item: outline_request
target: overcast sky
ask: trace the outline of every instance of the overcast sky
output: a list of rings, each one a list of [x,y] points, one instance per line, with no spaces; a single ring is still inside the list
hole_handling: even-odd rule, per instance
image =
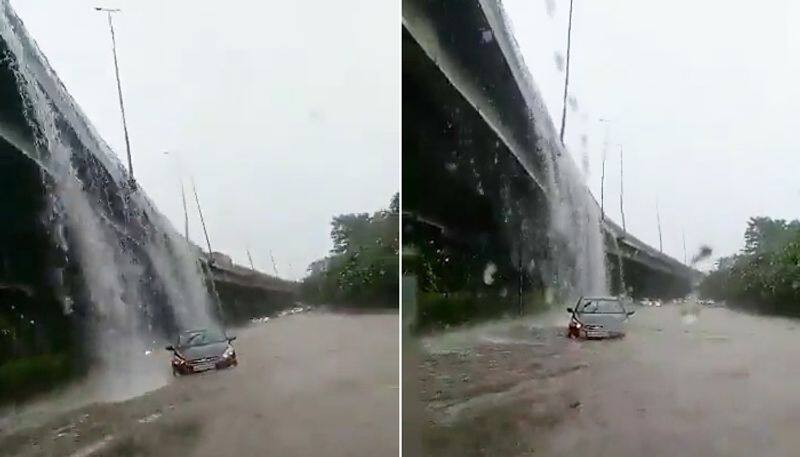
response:
[[[797,113],[800,106],[800,7],[797,2],[766,0],[760,2],[721,0],[706,1],[574,0],[571,77],[570,88],[579,108],[567,115],[567,144],[579,164],[586,153],[589,164],[588,182],[594,194],[599,196],[601,160],[605,127],[597,118],[610,118],[610,150],[606,167],[606,209],[619,222],[619,144],[624,145],[625,211],[628,230],[658,248],[655,205],[660,205],[665,253],[683,260],[682,231],[685,227],[689,257],[702,244],[709,244],[717,255],[730,255],[742,247],[747,218],[760,215],[790,219],[800,217],[800,117]],[[504,0],[504,6],[513,24],[514,34],[554,120],[560,122],[564,73],[558,70],[555,53],[565,54],[569,0]],[[580,143],[584,133],[588,139],[586,149]]]
[[[272,273],[269,251],[273,252],[281,277],[300,278],[310,262],[327,254],[331,244],[329,234],[331,217],[344,212],[371,212],[388,205],[391,196],[399,190],[399,3],[372,0],[260,1],[99,0],[95,1],[16,0],[10,1],[65,85],[124,164],[125,150],[115,84],[107,16],[93,10],[94,5],[123,8],[114,19],[136,180],[179,231],[184,226],[178,179],[195,177],[213,248],[229,254],[239,263],[247,264],[246,247],[250,248],[256,267]],[[194,204],[190,205],[190,236],[198,245],[205,245]],[[176,158],[162,154],[171,150]]]

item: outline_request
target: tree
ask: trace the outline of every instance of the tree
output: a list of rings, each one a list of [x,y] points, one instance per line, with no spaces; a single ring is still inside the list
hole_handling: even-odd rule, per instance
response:
[[[397,306],[399,286],[399,195],[395,194],[391,200],[388,208],[376,212],[372,215],[365,213],[346,214],[335,216],[332,221],[331,236],[333,243],[330,256],[311,264],[302,287],[303,294],[306,300],[322,303],[355,306]]]
[[[800,314],[800,221],[795,220],[790,222],[763,217],[750,218],[745,234],[745,244],[740,254],[720,259],[715,270],[708,275],[700,286],[700,293],[707,297],[726,300],[732,304],[760,311],[796,315]]]
[[[780,249],[787,243],[800,231],[800,221],[795,220],[789,223],[782,219],[778,219],[774,220],[767,217],[753,217],[748,221],[748,225],[745,234],[745,245],[743,251],[747,254],[755,254],[769,252],[774,252]]]

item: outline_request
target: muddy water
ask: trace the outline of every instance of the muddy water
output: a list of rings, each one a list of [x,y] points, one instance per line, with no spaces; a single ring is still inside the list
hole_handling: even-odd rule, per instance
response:
[[[638,308],[624,339],[611,341],[573,341],[563,338],[558,315],[541,321],[500,322],[422,340],[417,370],[421,404],[428,423],[420,434],[423,455],[477,455],[708,456],[799,455],[800,394],[795,380],[800,379],[800,343],[800,321],[749,315],[721,308],[683,308],[676,305],[657,308]]]
[[[797,425],[800,420],[800,396],[797,381],[800,377],[800,343],[800,322],[788,319],[759,317],[719,308],[702,309],[695,319],[687,318],[677,306],[638,310],[626,339],[599,343],[580,342],[587,369],[564,378],[565,387],[572,390],[581,404],[579,413],[562,423],[549,433],[545,455],[569,455],[575,451],[597,456],[673,456],[677,455],[774,456],[799,455],[800,441]]]
[[[117,403],[99,403],[53,416],[42,425],[0,433],[0,456],[67,456],[71,457],[176,456],[218,457],[223,456],[389,456],[398,454],[399,441],[398,434],[398,317],[396,313],[368,315],[348,315],[309,313],[285,317],[237,331],[236,345],[240,363],[237,368],[175,379],[169,385],[140,397]],[[167,360],[162,369],[169,371]]]

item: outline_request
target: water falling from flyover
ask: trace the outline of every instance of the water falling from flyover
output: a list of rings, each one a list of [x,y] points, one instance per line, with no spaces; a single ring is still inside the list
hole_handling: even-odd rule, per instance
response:
[[[156,209],[142,191],[129,186],[124,168],[96,132],[64,87],[6,0],[0,0],[0,38],[8,49],[3,58],[14,73],[31,137],[14,145],[41,168],[49,209],[41,217],[52,235],[52,242],[63,254],[66,263],[75,267],[80,285],[74,289],[64,288],[62,299],[65,313],[80,312],[85,332],[84,336],[100,380],[96,383],[103,399],[120,399],[160,385],[168,371],[146,356],[146,352],[160,347],[164,337],[179,328],[213,326],[216,318],[197,261],[197,253]]]

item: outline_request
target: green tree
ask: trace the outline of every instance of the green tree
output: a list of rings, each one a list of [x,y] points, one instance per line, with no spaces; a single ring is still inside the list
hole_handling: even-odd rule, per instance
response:
[[[795,315],[800,315],[800,221],[795,220],[790,222],[762,217],[749,219],[745,235],[745,244],[740,254],[719,260],[715,270],[708,275],[700,286],[700,293],[707,297],[726,300],[734,305],[764,312]]]
[[[399,195],[395,194],[391,200],[388,209],[381,210],[371,215],[367,213],[346,214],[335,216],[331,224],[331,235],[333,247],[329,256],[311,264],[301,289],[306,300],[321,303],[363,307],[386,306],[397,306],[399,285]]]

